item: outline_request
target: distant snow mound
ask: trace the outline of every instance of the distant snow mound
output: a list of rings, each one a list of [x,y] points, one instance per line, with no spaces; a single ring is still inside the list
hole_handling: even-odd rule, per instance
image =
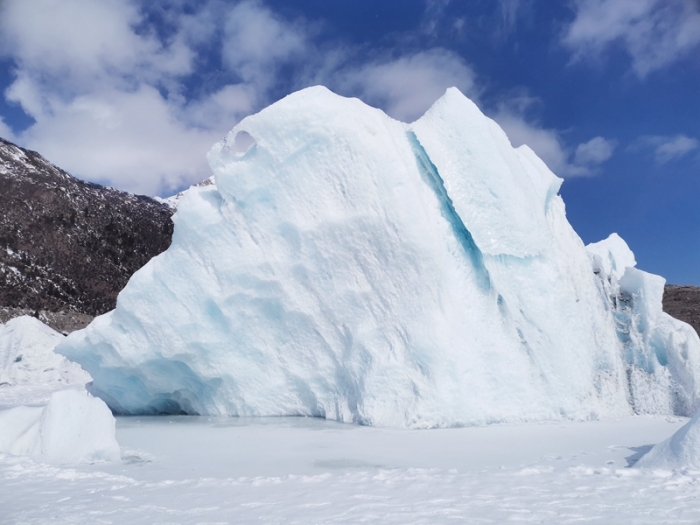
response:
[[[68,389],[54,392],[46,405],[42,407],[20,406],[0,411],[0,451],[18,455],[29,456],[37,460],[55,464],[88,463],[100,461],[118,461],[120,457],[120,450],[115,438],[115,421],[109,409],[102,400],[93,397],[84,390]]]
[[[658,383],[669,358],[631,383],[628,375],[638,355],[649,356],[650,341],[642,338],[637,346],[622,342],[615,303],[623,288],[600,277],[612,263],[600,256],[595,275],[585,246],[567,222],[558,179],[528,147],[513,148],[501,128],[453,87],[419,120],[407,126],[356,99],[342,98],[319,86],[297,92],[239,123],[208,155],[216,184],[188,190],[178,205],[172,246],[135,274],[118,298],[117,308],[66,339],[56,350],[80,364],[94,377],[94,389],[119,413],[183,413],[272,416],[306,415],[371,425],[407,427],[431,427],[555,419],[585,419],[630,414],[639,407],[660,413],[683,412],[698,406],[697,367]],[[695,363],[700,351],[691,341],[685,349],[688,362]],[[676,380],[682,382],[683,403],[675,403]],[[658,356],[674,341],[663,341]],[[615,268],[630,264],[625,256]]]
[[[45,383],[76,384],[84,384],[91,381],[91,377],[77,364],[69,361],[63,356],[52,352],[56,345],[63,340],[64,336],[50,328],[34,317],[22,316],[13,319],[4,325],[0,325],[0,385],[10,386]]]

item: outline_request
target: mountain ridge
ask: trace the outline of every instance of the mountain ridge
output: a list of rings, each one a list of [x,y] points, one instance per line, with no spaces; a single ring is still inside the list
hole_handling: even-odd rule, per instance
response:
[[[41,312],[71,312],[95,316],[115,308],[117,295],[134,272],[169,246],[173,228],[171,208],[149,197],[134,195],[96,184],[79,180],[51,163],[36,152],[24,149],[0,137],[0,190],[3,212],[0,218],[0,307]]]

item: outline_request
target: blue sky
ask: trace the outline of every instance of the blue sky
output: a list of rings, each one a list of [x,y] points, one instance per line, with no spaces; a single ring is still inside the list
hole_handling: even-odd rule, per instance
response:
[[[167,195],[210,175],[203,156],[238,120],[295,90],[321,83],[341,94],[358,97],[405,122],[417,118],[448,86],[456,85],[504,128],[514,145],[529,144],[565,182],[562,189],[570,222],[585,242],[597,241],[616,230],[631,245],[641,268],[665,276],[671,283],[700,285],[700,3],[696,0],[477,0],[329,1],[325,0],[209,1],[168,0],[145,2],[122,0],[4,0],[0,5],[0,135],[39,152],[74,175],[137,193]]]

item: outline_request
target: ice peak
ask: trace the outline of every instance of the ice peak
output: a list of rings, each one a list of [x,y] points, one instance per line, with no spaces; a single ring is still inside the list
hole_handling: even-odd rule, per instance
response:
[[[620,280],[628,267],[632,268],[636,266],[636,262],[634,254],[624,240],[616,233],[611,233],[607,238],[595,243],[591,243],[586,246],[587,251],[591,254],[595,272],[603,271],[607,277],[611,275]]]

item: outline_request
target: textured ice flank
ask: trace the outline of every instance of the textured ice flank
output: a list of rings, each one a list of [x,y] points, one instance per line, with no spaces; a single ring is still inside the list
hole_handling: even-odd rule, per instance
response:
[[[58,351],[82,364],[94,377],[94,386],[113,409],[128,413],[186,413],[248,415],[308,415],[373,425],[426,427],[565,418],[583,419],[631,413],[633,403],[610,300],[603,292],[583,245],[566,220],[563,202],[557,193],[560,182],[528,148],[512,149],[504,133],[456,90],[451,90],[422,118],[408,127],[355,99],[344,99],[319,86],[293,94],[240,123],[208,155],[217,185],[189,190],[179,204],[171,248],[136,273],[119,297],[117,308],[68,338]],[[667,398],[670,384],[661,386]]]
[[[692,416],[698,408],[700,397],[700,340],[692,327],[671,317],[662,311],[662,302],[665,280],[661,277],[633,268],[636,263],[634,255],[624,241],[616,234],[611,234],[607,239],[587,246],[598,280],[598,284],[605,305],[612,313],[618,337],[623,346],[622,357],[624,364],[630,403],[635,413],[673,413],[686,416]]]
[[[411,128],[439,171],[456,210],[482,252],[491,255],[531,256],[539,254],[546,247],[548,226],[545,211],[545,201],[551,188],[556,192],[562,181],[547,170],[543,172],[535,167],[523,165],[523,153],[513,149],[505,133],[494,121],[485,117],[475,105],[455,88],[450,88]]]

